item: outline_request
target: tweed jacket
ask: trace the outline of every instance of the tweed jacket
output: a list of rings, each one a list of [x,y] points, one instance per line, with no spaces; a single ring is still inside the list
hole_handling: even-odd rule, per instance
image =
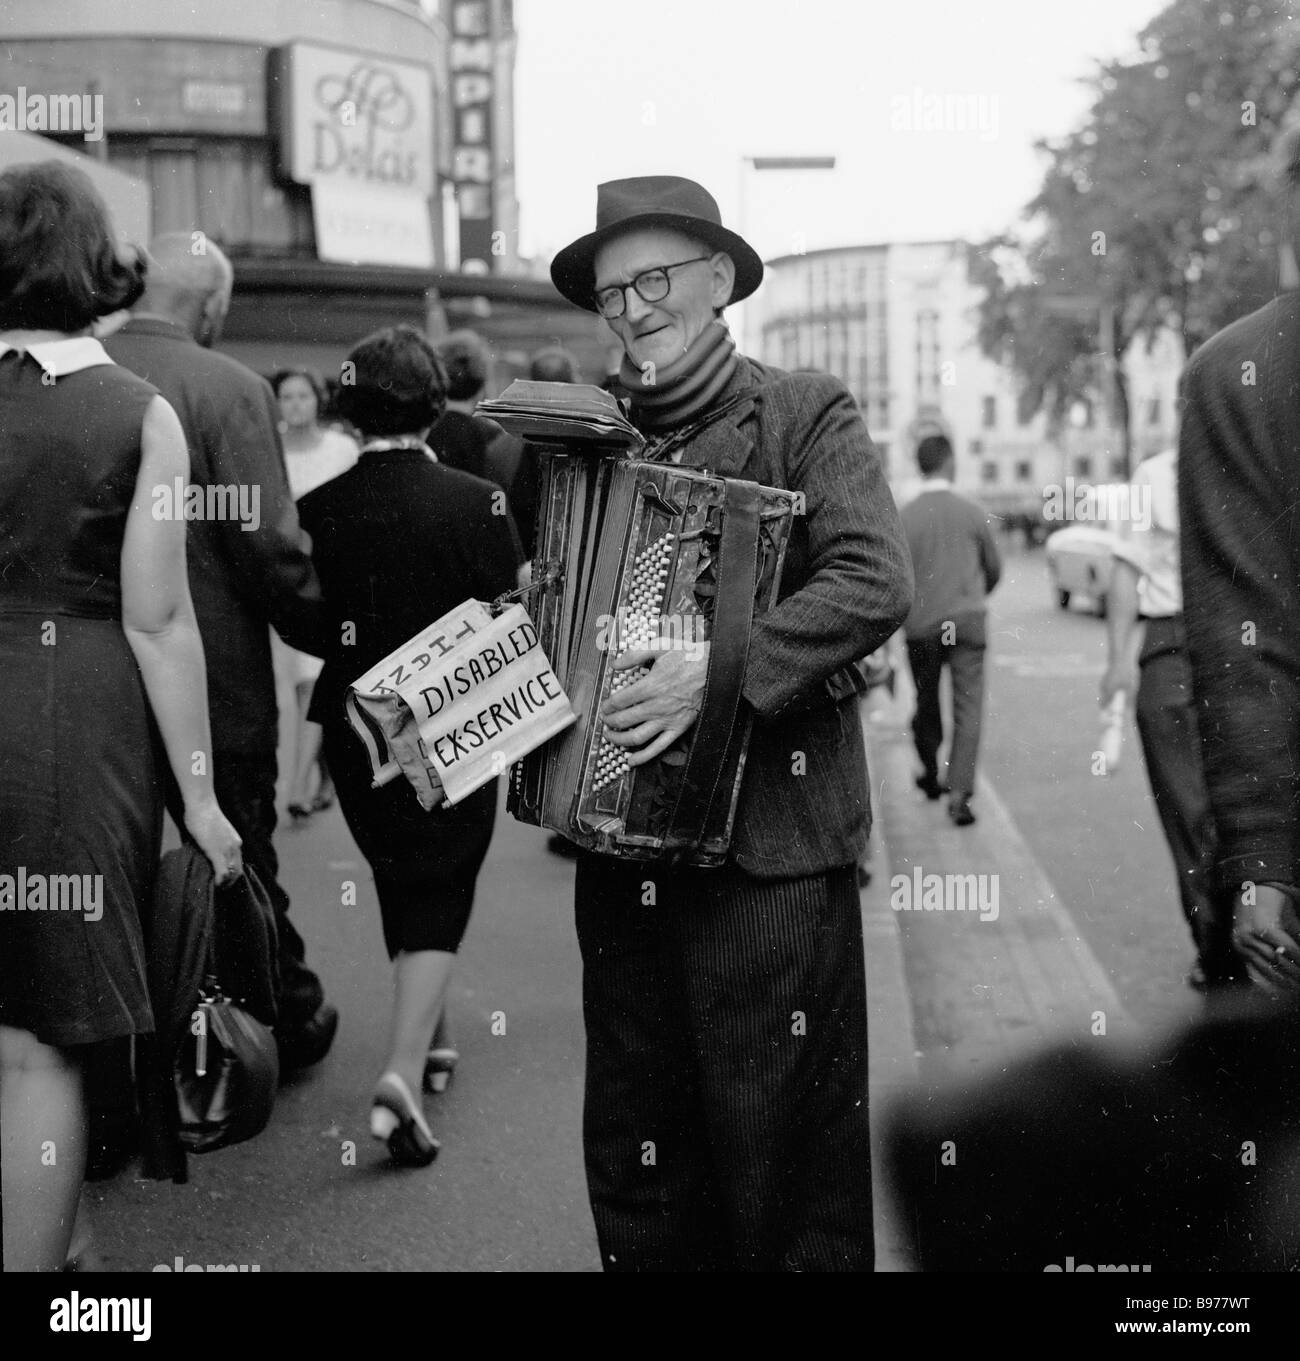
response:
[[[325,614],[318,583],[301,536],[278,431],[278,411],[269,383],[234,359],[199,346],[182,327],[160,319],[133,319],[105,341],[105,350],[118,363],[152,383],[176,410],[189,447],[190,483],[202,488],[232,487],[257,496],[255,529],[229,518],[194,518],[187,532],[188,576],[205,656],[214,751],[241,756],[273,756],[278,742],[277,706],[268,624],[293,646],[318,652]]]
[[[1300,294],[1289,292],[1220,332],[1194,353],[1183,375],[1178,474],[1184,618],[1208,796],[1218,835],[1220,866],[1230,881],[1300,883],[1300,415]]]
[[[852,397],[840,381],[826,374],[782,372],[741,357],[737,372],[717,400],[719,405],[744,392],[751,397],[694,436],[684,447],[681,464],[804,493],[805,510],[792,529],[778,600],[753,629],[742,695],[754,718],[732,840],[731,858],[744,871],[763,879],[792,878],[854,863],[864,851],[871,818],[865,756],[856,700],[861,687],[852,664],[870,654],[896,631],[912,607],[913,571],[904,533],[879,457]]]

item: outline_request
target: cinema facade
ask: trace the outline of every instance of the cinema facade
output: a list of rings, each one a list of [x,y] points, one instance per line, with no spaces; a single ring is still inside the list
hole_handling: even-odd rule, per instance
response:
[[[104,179],[127,176],[147,199],[150,231],[200,232],[223,247],[236,267],[236,289],[221,347],[263,373],[292,362],[333,370],[356,338],[377,327],[405,320],[434,335],[467,324],[488,337],[497,356],[497,386],[521,369],[530,350],[557,341],[576,350],[593,379],[602,371],[602,339],[592,319],[565,304],[545,278],[527,277],[520,266],[513,170],[513,29],[511,0],[442,0],[441,4],[385,0],[224,0],[220,4],[176,6],[171,0],[133,0],[129,6],[105,6],[97,0],[6,0],[6,67],[0,92],[65,101],[74,95],[103,114],[97,138],[37,129],[42,138],[92,160]],[[18,141],[0,134],[0,160],[14,160]]]

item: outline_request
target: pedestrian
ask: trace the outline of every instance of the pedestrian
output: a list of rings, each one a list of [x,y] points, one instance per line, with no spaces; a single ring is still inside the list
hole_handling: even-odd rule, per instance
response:
[[[540,485],[540,457],[538,448],[501,431],[502,437],[490,441],[487,453],[490,478],[506,490],[512,515],[521,537],[526,555],[530,560],[534,556]],[[561,346],[550,346],[537,351],[530,359],[528,378],[532,381],[575,384],[580,380],[577,360]]]
[[[778,601],[752,628],[741,690],[741,709],[754,717],[727,863],[717,870],[678,868],[583,852],[577,859],[575,900],[587,1041],[584,1141],[588,1185],[602,1258],[607,1270],[872,1270],[874,1266],[863,943],[856,870],[870,824],[870,802],[853,664],[883,643],[907,614],[913,585],[905,541],[879,459],[851,394],[832,376],[782,373],[739,355],[721,313],[759,287],[764,265],[746,241],[723,226],[714,197],[688,178],[649,176],[607,182],[597,192],[597,228],[557,253],[550,271],[557,287],[573,304],[602,316],[624,349],[620,383],[643,434],[675,440],[673,455],[682,464],[801,493],[805,512],[794,524]],[[688,732],[699,710],[708,664],[708,644],[626,654],[619,666],[651,665],[648,676],[619,690],[601,711],[608,733],[639,765]]]
[[[923,771],[915,783],[931,801],[949,795],[948,814],[957,826],[968,826],[977,820],[970,806],[976,783],[976,766],[982,719],[986,636],[986,597],[998,585],[1001,559],[984,509],[953,490],[954,454],[946,434],[930,434],[919,441],[917,459],[923,480],[918,493],[901,511],[915,575],[916,596],[904,628],[917,699],[911,728]],[[946,782],[939,779],[938,754],[944,738],[939,685],[945,667],[950,674],[953,720]]]
[[[154,1030],[146,979],[143,926],[161,841],[163,751],[181,794],[183,824],[223,881],[241,872],[239,836],[222,813],[213,781],[204,659],[186,578],[184,519],[156,516],[154,491],[188,475],[185,436],[172,408],[156,389],[114,363],[90,333],[94,319],[134,302],[144,285],[144,264],[119,258],[104,205],[83,172],[52,161],[0,172],[0,580],[0,957],[0,1175],[3,1180],[3,1263],[8,1271],[60,1270],[66,1261],[88,1150],[82,1066],[90,1045]]]
[[[323,423],[327,392],[320,376],[309,368],[281,369],[271,381],[279,406],[290,493],[296,502],[309,491],[354,466],[359,453],[356,441],[350,436]],[[293,774],[287,808],[296,823],[305,822],[314,812],[325,811],[334,804],[333,783],[321,758],[321,727],[307,718],[312,688],[322,668],[321,659],[289,647],[277,638],[272,641],[278,673],[287,676],[295,693],[296,713]]]
[[[1217,841],[1202,769],[1198,720],[1184,635],[1180,571],[1176,449],[1169,449],[1143,461],[1134,474],[1131,504],[1146,509],[1125,521],[1116,544],[1107,599],[1108,663],[1100,686],[1100,703],[1104,709],[1122,692],[1135,704],[1135,715],[1152,795],[1175,867],[1181,906],[1197,952],[1187,982],[1200,991],[1242,978],[1242,968],[1231,946],[1232,887],[1221,883],[1216,861]]]
[[[460,329],[449,334],[436,348],[448,375],[446,411],[431,431],[429,443],[445,467],[459,469],[482,479],[490,479],[487,448],[501,431],[496,424],[474,414],[475,407],[484,394],[490,367],[490,358],[486,345],[475,332]]]
[[[441,463],[426,442],[446,403],[447,373],[432,347],[412,327],[400,326],[367,336],[347,357],[356,381],[340,390],[341,412],[363,435],[357,466],[306,495],[299,506],[325,596],[330,642],[309,715],[323,726],[325,754],[351,834],[373,869],[387,952],[394,965],[394,998],[388,1058],[374,1094],[370,1128],[400,1165],[426,1165],[438,1151],[418,1093],[443,1086],[458,1058],[447,1034],[445,1000],[455,957],[471,913],[477,876],[491,842],[497,799],[495,779],[451,808],[424,811],[405,779],[374,789],[368,755],[345,717],[347,686],[437,618],[471,598],[489,601],[514,587],[522,553],[509,513],[498,513],[493,484]]]
[[[106,347],[115,360],[156,386],[176,409],[189,445],[196,517],[189,521],[188,571],[210,674],[210,703],[217,795],[243,840],[244,855],[269,894],[277,917],[280,997],[277,1034],[282,1072],[315,1064],[329,1052],[339,1017],[305,958],[305,943],[289,916],[290,898],[281,884],[275,847],[278,714],[268,624],[290,645],[321,647],[317,632],[322,615],[318,584],[301,541],[278,431],[278,409],[269,384],[235,360],[214,350],[230,300],[234,274],[223,252],[208,239],[196,253],[191,232],[163,234],[150,243],[150,278],[129,322],[110,338]]]
[[[1289,291],[1221,331],[1194,352],[1182,375],[1178,481],[1183,609],[1206,791],[1218,839],[1218,863],[1223,882],[1234,889],[1232,942],[1253,981],[1267,988],[1300,988],[1300,809],[1296,795],[1300,738],[1300,621],[1295,588],[1300,578],[1300,411],[1294,399],[1294,371],[1300,359],[1300,293]],[[1290,129],[1279,142],[1287,212],[1284,249],[1300,254],[1300,129]]]

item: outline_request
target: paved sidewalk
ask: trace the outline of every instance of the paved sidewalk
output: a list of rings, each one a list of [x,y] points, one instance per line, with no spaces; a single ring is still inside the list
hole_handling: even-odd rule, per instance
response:
[[[890,913],[898,922],[922,1074],[926,1079],[962,1074],[1010,1059],[1056,1038],[1086,1037],[1123,1042],[1136,1030],[1116,992],[991,785],[981,777],[973,803],[979,821],[959,829],[948,820],[944,802],[928,802],[913,784],[918,767],[909,731],[912,697],[905,675],[895,700],[879,707],[867,727],[873,806],[882,825],[892,875],[906,877],[898,886],[900,909]],[[956,909],[952,880],[944,893],[947,910],[926,910],[912,899],[920,876],[962,876],[965,890],[984,879],[986,911]]]

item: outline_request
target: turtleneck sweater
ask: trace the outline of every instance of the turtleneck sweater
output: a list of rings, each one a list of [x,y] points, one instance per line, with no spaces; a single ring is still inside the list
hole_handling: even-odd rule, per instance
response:
[[[630,399],[632,420],[643,432],[659,435],[693,421],[706,413],[735,373],[739,360],[734,341],[725,323],[716,319],[696,338],[682,355],[667,365],[643,373],[625,353],[619,373],[621,392]]]

